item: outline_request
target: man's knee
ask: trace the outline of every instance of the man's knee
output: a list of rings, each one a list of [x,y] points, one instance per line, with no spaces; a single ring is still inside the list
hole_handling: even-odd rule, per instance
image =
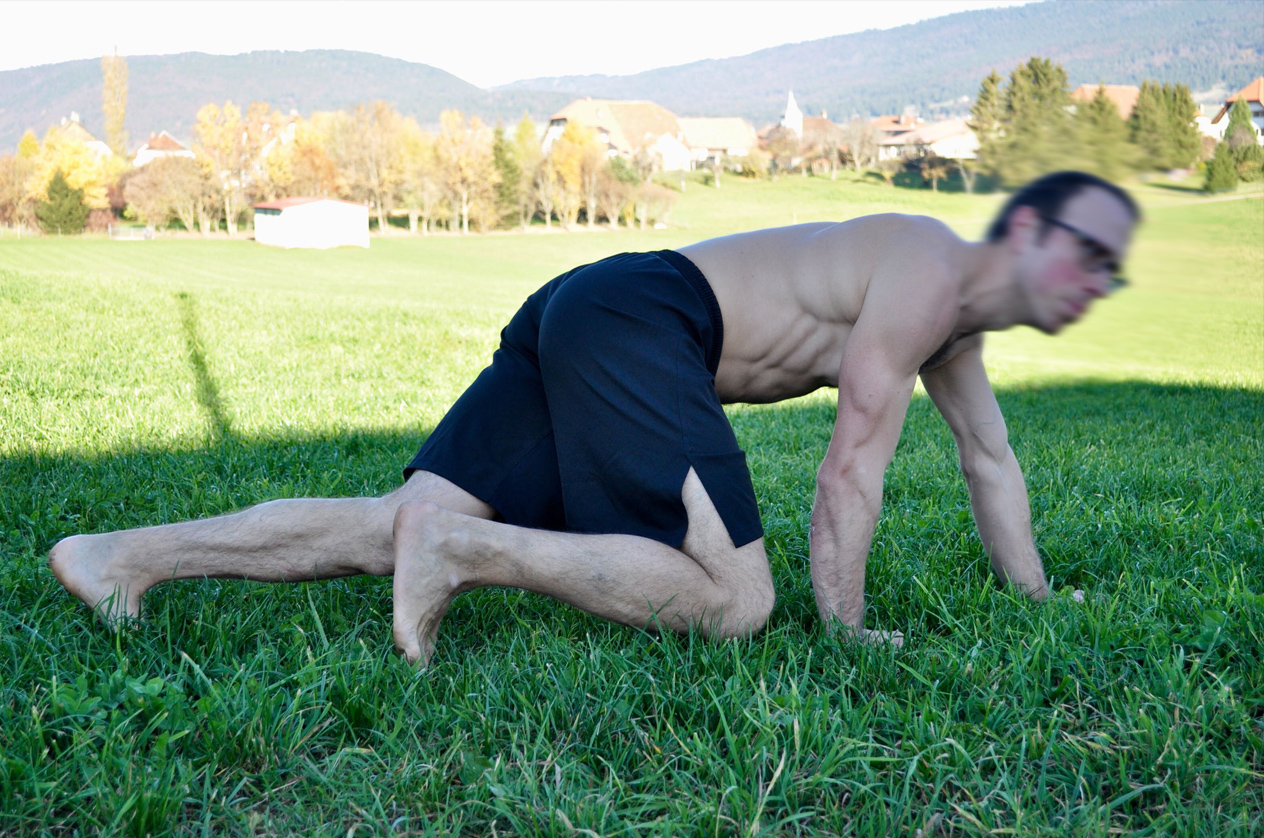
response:
[[[775,605],[776,595],[761,538],[734,551],[720,585],[721,595],[719,604],[707,630],[709,635],[719,638],[745,637],[757,632],[764,627]]]

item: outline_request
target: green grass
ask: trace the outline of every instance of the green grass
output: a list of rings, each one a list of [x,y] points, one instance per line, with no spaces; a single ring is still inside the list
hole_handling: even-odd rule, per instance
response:
[[[904,651],[852,647],[822,632],[805,568],[812,479],[834,418],[830,392],[775,406],[733,408],[730,415],[753,468],[779,600],[766,631],[750,641],[719,643],[626,630],[535,595],[489,588],[459,598],[446,621],[432,669],[418,675],[390,652],[390,580],[363,578],[279,587],[224,580],[163,584],[148,594],[145,625],[114,637],[55,584],[43,557],[60,536],[214,515],[275,497],[377,494],[398,485],[400,467],[488,357],[501,323],[527,293],[563,269],[619,250],[663,248],[742,228],[891,211],[934,213],[968,236],[978,235],[1000,199],[884,188],[846,178],[688,184],[665,231],[376,239],[369,251],[280,252],[242,241],[0,240],[0,834],[560,835],[1107,835],[1256,835],[1264,828],[1264,328],[1264,200],[1208,202],[1160,186],[1140,188],[1147,215],[1127,267],[1135,285],[1056,341],[1022,329],[989,338],[988,361],[1030,489],[1037,537],[1055,586],[1087,590],[1083,605],[1061,595],[1038,607],[993,584],[975,534],[950,435],[924,396],[916,395],[887,482],[869,573],[869,625],[905,630]]]

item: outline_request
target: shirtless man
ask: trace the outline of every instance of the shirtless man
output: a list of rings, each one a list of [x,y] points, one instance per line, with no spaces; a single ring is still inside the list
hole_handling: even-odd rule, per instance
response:
[[[749,475],[720,403],[780,401],[828,386],[839,388],[836,424],[817,476],[810,537],[811,578],[821,618],[863,638],[903,642],[899,632],[869,632],[863,628],[865,564],[881,505],[882,485],[918,375],[955,436],[979,534],[997,575],[1039,601],[1049,593],[1032,534],[1025,484],[982,363],[982,332],[1024,324],[1052,334],[1080,318],[1093,300],[1113,290],[1139,211],[1125,192],[1086,174],[1061,173],[1041,178],[1010,198],[982,243],[965,242],[933,218],[885,215],[736,234],[657,254],[624,254],[563,274],[531,297],[506,328],[493,362],[453,407],[409,466],[404,486],[382,498],[278,500],[214,519],[64,539],[50,552],[50,564],[61,584],[111,622],[139,615],[141,595],[152,585],[174,578],[224,577],[295,582],[363,573],[394,576],[394,640],[409,660],[427,662],[448,604],[461,592],[487,585],[526,588],[626,625],[734,637],[760,630],[774,605],[774,592]]]

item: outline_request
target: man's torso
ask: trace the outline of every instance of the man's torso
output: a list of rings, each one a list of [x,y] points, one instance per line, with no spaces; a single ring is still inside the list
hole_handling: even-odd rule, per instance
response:
[[[930,281],[953,281],[961,275],[957,265],[964,243],[939,221],[923,217],[878,214],[840,223],[816,223],[769,229],[712,239],[678,249],[705,274],[719,302],[724,324],[724,347],[716,377],[716,389],[723,402],[774,402],[811,392],[823,386],[835,386],[846,342],[862,311],[869,284],[894,270],[939,277]],[[941,349],[928,359],[934,364],[953,356],[958,335],[948,334]]]

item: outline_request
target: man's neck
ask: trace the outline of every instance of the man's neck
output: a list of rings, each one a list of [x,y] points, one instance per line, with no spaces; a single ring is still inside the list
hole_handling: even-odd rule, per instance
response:
[[[958,262],[962,275],[962,288],[957,330],[962,333],[973,333],[1004,330],[1029,321],[1029,306],[1020,284],[1015,277],[1013,256],[1003,243],[964,243]]]

